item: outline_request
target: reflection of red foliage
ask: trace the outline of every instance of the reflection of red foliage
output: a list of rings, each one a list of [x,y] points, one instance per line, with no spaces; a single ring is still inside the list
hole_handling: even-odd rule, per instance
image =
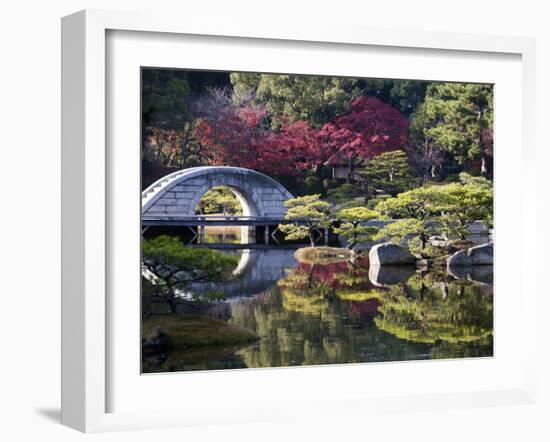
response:
[[[355,315],[361,317],[374,317],[378,312],[378,308],[382,303],[377,299],[370,299],[370,300],[359,302],[353,301],[348,303],[349,307],[350,314]]]
[[[301,273],[308,275],[310,282],[316,282],[325,284],[333,289],[342,288],[370,289],[374,287],[370,282],[368,278],[368,258],[365,257],[357,260],[354,264],[344,261],[326,264],[314,264],[300,263],[295,271]],[[352,278],[354,283],[349,283]]]

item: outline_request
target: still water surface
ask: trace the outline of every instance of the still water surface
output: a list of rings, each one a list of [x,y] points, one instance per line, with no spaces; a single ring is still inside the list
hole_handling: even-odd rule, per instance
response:
[[[422,273],[413,268],[395,268],[369,269],[368,260],[343,261],[316,265],[296,262],[293,249],[271,248],[260,250],[238,250],[240,261],[230,280],[192,283],[183,294],[179,302],[168,307],[151,303],[143,306],[148,319],[169,315],[184,320],[189,313],[217,318],[254,331],[260,337],[255,343],[233,346],[216,346],[182,349],[151,357],[143,357],[143,372],[156,372],[290,366],[493,356],[493,300],[492,267],[481,267],[462,270],[460,275],[437,272]]]

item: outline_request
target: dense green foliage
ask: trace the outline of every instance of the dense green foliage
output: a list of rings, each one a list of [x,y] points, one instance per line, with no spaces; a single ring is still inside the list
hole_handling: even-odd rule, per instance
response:
[[[286,235],[286,239],[295,240],[309,238],[311,246],[315,247],[315,241],[314,232],[318,229],[330,226],[330,220],[329,203],[320,200],[320,194],[309,195],[288,200],[284,203],[288,210],[284,219],[291,222],[279,225],[279,229]]]
[[[412,218],[425,221],[440,213],[441,195],[441,186],[424,186],[405,192],[399,194],[393,198],[389,198],[379,203],[376,208],[381,214],[393,219],[408,218]]]
[[[477,162],[479,170],[484,175],[490,173],[489,160],[492,155],[493,95],[492,85],[487,85],[456,83],[433,83],[428,86],[424,101],[412,118],[411,133],[413,140],[419,149],[431,151],[424,153],[433,155],[437,152],[442,152],[447,155],[447,161],[451,160],[459,165],[465,165]]]
[[[181,70],[144,69],[142,72],[142,99],[144,123],[171,129],[178,128],[183,120],[188,115],[188,97],[191,91],[188,81],[188,72]]]
[[[480,188],[486,189],[492,191],[493,185],[492,181],[482,176],[474,176],[466,172],[461,172],[459,175],[459,179],[460,183],[465,184],[469,184],[474,185]]]
[[[253,96],[256,103],[264,104],[275,116],[274,121],[276,125],[281,123],[281,119],[287,116],[294,120],[305,120],[314,127],[319,127],[334,117],[346,112],[353,98],[360,96],[362,91],[358,80],[345,78],[290,75],[283,75],[244,73],[233,73],[229,76],[238,97]]]
[[[242,208],[240,202],[232,191],[226,186],[218,186],[210,189],[201,197],[196,210],[198,214],[212,214],[235,215],[242,215]]]
[[[427,237],[428,229],[423,221],[412,218],[405,219],[399,219],[379,229],[374,239],[381,240],[388,238],[394,242],[399,243],[407,242],[416,237],[421,238],[422,244],[421,248],[424,248]]]
[[[439,205],[440,215],[436,219],[443,224],[445,232],[449,235],[458,235],[464,240],[467,231],[467,227],[476,220],[484,221],[487,225],[492,226],[493,212],[493,197],[491,188],[481,187],[475,184],[463,184],[455,183],[439,187],[440,193],[440,200]]]
[[[337,204],[346,202],[352,199],[366,194],[357,186],[349,183],[344,183],[334,188],[329,190],[327,196],[327,200],[333,203]]]
[[[348,248],[352,248],[359,242],[370,240],[379,229],[376,227],[364,225],[367,221],[375,219],[379,217],[379,213],[364,207],[356,207],[341,210],[337,213],[337,217],[340,222],[340,226],[333,229],[335,233],[342,236],[348,240]]]
[[[321,181],[318,177],[314,176],[310,176],[305,179],[304,184],[305,189],[305,194],[322,194],[324,191],[323,185]]]
[[[420,81],[340,78],[288,75],[245,73],[231,73],[230,78],[238,103],[247,103],[251,101],[264,104],[278,116],[288,116],[295,120],[304,120],[317,127],[327,122],[333,117],[345,112],[351,101],[361,95],[366,95],[378,98],[394,106],[407,116],[411,114],[423,100],[429,83]]]
[[[150,240],[142,240],[142,261],[147,270],[153,274],[159,284],[164,286],[170,291],[176,287],[193,281],[225,276],[236,267],[238,262],[237,258],[214,250],[203,248],[194,248],[184,247],[178,238],[162,235]]]
[[[378,238],[388,237],[401,241],[410,237],[419,237],[421,242],[421,250],[425,245],[429,233],[438,233],[447,236],[459,236],[464,239],[469,225],[475,221],[483,221],[488,225],[492,225],[493,200],[492,189],[488,186],[481,186],[470,183],[466,184],[452,183],[447,185],[425,186],[398,194],[396,197],[387,199],[379,203],[376,208],[382,215],[399,221],[388,225],[379,231]]]
[[[409,164],[407,155],[404,151],[396,150],[395,151],[385,152],[370,159],[365,169],[359,172],[361,176],[365,177],[369,186],[373,190],[380,190],[392,196],[418,186],[418,179],[415,175],[414,171]]]

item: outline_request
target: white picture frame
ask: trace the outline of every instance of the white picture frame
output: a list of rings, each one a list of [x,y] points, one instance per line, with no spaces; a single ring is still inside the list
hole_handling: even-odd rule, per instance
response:
[[[107,103],[109,90],[106,75],[108,50],[107,37],[108,32],[148,32],[176,36],[210,36],[283,42],[287,45],[302,43],[335,44],[342,48],[364,46],[407,50],[424,49],[432,51],[473,53],[482,61],[484,54],[507,54],[521,58],[521,150],[523,182],[518,194],[523,200],[520,234],[525,236],[536,220],[536,192],[527,190],[533,174],[528,173],[535,162],[534,117],[535,95],[535,44],[532,39],[407,31],[394,31],[338,26],[327,27],[308,25],[298,29],[279,23],[275,26],[233,22],[216,23],[200,17],[182,25],[176,17],[94,10],[87,10],[62,18],[62,356],[62,423],[85,432],[208,424],[212,416],[201,415],[201,408],[194,414],[178,411],[169,413],[161,409],[109,411],[109,394],[113,386],[109,375],[113,357],[110,346],[109,329],[112,320],[108,298],[111,230],[108,226],[110,222],[109,167],[106,122],[110,117]],[[521,361],[524,370],[521,384],[504,385],[500,388],[449,393],[433,391],[423,395],[413,394],[378,396],[376,401],[366,395],[317,398],[311,399],[309,408],[275,406],[260,410],[244,396],[237,407],[248,412],[241,421],[273,420],[288,417],[327,416],[329,412],[328,401],[338,401],[338,414],[363,414],[382,409],[389,411],[495,405],[506,403],[532,403],[535,396],[535,348],[531,338]],[[521,281],[521,306],[537,303],[535,280],[523,277]],[[267,382],[262,370],[244,371],[232,376],[242,382],[248,378],[252,384]],[[301,370],[272,370],[270,382],[292,378],[300,379]],[[524,337],[534,337],[536,324],[521,316]],[[522,241],[521,258],[535,253],[533,242]],[[350,376],[357,376],[364,364],[347,369]],[[519,272],[525,276],[527,271],[524,265]],[[409,362],[410,370],[420,363]],[[223,413],[219,410],[218,420],[223,421]]]

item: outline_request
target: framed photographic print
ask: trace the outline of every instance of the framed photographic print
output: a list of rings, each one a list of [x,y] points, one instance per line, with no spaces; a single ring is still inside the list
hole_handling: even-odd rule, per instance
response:
[[[141,73],[142,115],[142,373],[177,371],[252,368],[493,356],[492,217],[493,85],[285,74],[211,71],[143,67]]]
[[[530,402],[533,392],[533,322],[521,313],[537,293],[521,265],[534,244],[525,242],[519,251],[514,244],[529,233],[527,221],[535,219],[529,169],[533,156],[531,133],[534,89],[533,42],[527,39],[349,29],[250,29],[235,24],[218,27],[199,21],[183,26],[169,18],[88,10],[63,19],[63,423],[84,431],[171,426],[316,416],[339,414],[365,414],[374,409],[435,408]],[[513,200],[522,205],[520,214],[506,202]],[[511,179],[519,163],[522,179]]]

